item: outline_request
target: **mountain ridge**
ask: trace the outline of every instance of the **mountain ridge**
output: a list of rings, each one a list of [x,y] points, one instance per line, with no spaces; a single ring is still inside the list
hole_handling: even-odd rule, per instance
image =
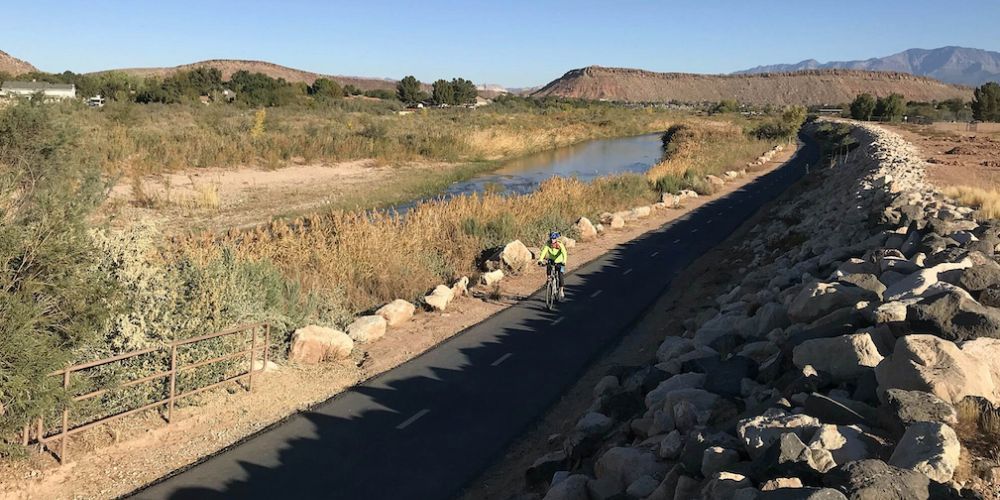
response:
[[[989,81],[1000,81],[1000,52],[957,46],[947,46],[934,49],[908,49],[888,56],[857,60],[820,62],[814,59],[807,59],[797,63],[764,65],[734,72],[733,74],[753,74],[821,69],[845,69],[900,72],[937,79],[947,83],[977,86]]]
[[[724,99],[734,99],[742,103],[757,105],[837,105],[849,102],[859,93],[866,92],[881,96],[895,92],[903,94],[907,99],[921,101],[943,100],[954,97],[971,100],[972,89],[906,73],[874,72],[851,70],[810,70],[788,73],[763,73],[744,75],[711,75],[687,73],[662,73],[639,69],[590,66],[570,71],[530,95],[542,97],[549,96],[634,102],[717,102]]]
[[[0,73],[7,73],[13,75],[17,75],[30,72],[38,71],[38,69],[29,62],[19,59],[1,50],[0,51]]]

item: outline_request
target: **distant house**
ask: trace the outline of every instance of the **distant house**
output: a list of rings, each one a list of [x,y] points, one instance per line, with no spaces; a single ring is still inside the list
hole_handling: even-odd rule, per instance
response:
[[[0,88],[0,97],[12,98],[19,97],[30,97],[40,93],[46,100],[53,100],[72,99],[76,97],[76,89],[74,84],[54,84],[46,82],[26,81],[5,81]]]

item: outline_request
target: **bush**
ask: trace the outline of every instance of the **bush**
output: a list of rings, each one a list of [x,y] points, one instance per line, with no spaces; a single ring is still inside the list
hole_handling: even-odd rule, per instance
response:
[[[882,121],[900,121],[906,111],[906,104],[903,96],[899,94],[893,93],[886,97],[877,99],[874,111],[875,116]]]
[[[48,375],[74,360],[75,353],[93,343],[107,315],[107,299],[113,295],[107,279],[96,270],[96,253],[87,232],[86,217],[102,198],[105,186],[101,181],[99,169],[70,157],[73,136],[70,131],[58,128],[50,118],[48,107],[22,103],[0,112],[0,233],[0,285],[4,293],[0,308],[0,440],[9,438],[31,419],[53,408],[64,396],[59,381]],[[17,447],[0,444],[0,454],[8,454]]]
[[[876,105],[876,101],[875,97],[868,93],[863,93],[858,95],[850,105],[850,112],[853,119],[866,121],[871,120],[872,114],[874,113]]]
[[[971,104],[974,118],[981,121],[985,121],[1000,122],[1000,84],[993,82],[989,82],[977,88],[974,92],[974,98]]]

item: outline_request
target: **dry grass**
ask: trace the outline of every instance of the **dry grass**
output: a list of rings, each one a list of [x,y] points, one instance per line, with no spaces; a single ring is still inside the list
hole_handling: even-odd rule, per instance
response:
[[[952,186],[944,189],[944,194],[954,199],[963,205],[969,206],[977,209],[977,216],[982,219],[995,219],[1000,218],[1000,191],[969,186]]]
[[[579,216],[595,217],[600,211],[621,209],[652,202],[656,195],[640,175],[625,175],[601,179],[589,184],[572,179],[553,179],[543,184],[537,192],[525,196],[507,197],[494,194],[474,195],[423,204],[402,217],[395,214],[339,211],[299,219],[291,224],[276,223],[245,233],[232,233],[223,237],[207,234],[182,240],[179,246],[181,252],[199,259],[214,257],[228,247],[241,259],[272,262],[288,277],[325,297],[343,297],[347,309],[355,313],[369,310],[396,298],[415,299],[440,282],[474,272],[476,264],[484,250],[518,238],[530,245],[538,245],[552,228],[567,231]]]
[[[987,402],[977,400],[973,398],[965,398],[956,405],[959,423],[956,427],[956,431],[964,445],[977,456],[983,456],[995,460],[1000,460],[1000,410],[994,408]]]

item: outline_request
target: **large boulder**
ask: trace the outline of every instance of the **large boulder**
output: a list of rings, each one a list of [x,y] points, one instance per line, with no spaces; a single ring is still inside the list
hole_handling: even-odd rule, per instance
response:
[[[908,276],[888,286],[886,290],[883,294],[885,300],[890,301],[906,299],[920,296],[924,294],[939,281],[939,275],[946,272],[960,270],[972,265],[970,259],[966,259],[961,262],[955,263],[945,262],[929,268],[923,269]]]
[[[1000,339],[992,338],[976,338],[978,339],[963,342],[958,345],[962,352],[975,359],[987,366],[992,376],[996,390],[1000,394]]]
[[[872,453],[869,447],[867,437],[860,427],[852,425],[842,425],[822,424],[807,446],[812,449],[822,449],[828,451],[837,464],[842,464],[871,457]]]
[[[836,337],[807,340],[797,346],[793,350],[793,362],[797,367],[802,368],[807,365],[812,365],[815,369],[829,373],[837,381],[843,381],[852,380],[875,368],[883,359],[869,333],[858,333]]]
[[[953,343],[933,335],[918,334],[901,337],[897,340],[893,353],[876,367],[875,372],[880,394],[891,389],[915,390],[929,392],[952,404],[956,403],[969,395],[983,397],[993,402],[1000,401],[996,394],[993,380],[989,368],[977,359],[963,352]]]
[[[984,337],[1000,337],[1000,310],[980,304],[963,290],[953,287],[946,292],[911,305],[907,309],[907,319],[914,329],[930,332],[949,340],[958,341]]]
[[[631,484],[642,477],[647,475],[662,480],[667,470],[667,464],[658,461],[656,456],[651,451],[637,448],[621,447],[614,447],[605,452],[596,462],[594,468],[596,477],[600,480],[609,479],[623,491]]]
[[[454,292],[450,287],[443,285],[438,285],[432,292],[432,293],[424,297],[424,303],[428,305],[431,309],[439,311],[444,311],[447,307],[454,297]]]
[[[888,463],[899,468],[915,470],[924,474],[934,481],[945,483],[950,482],[958,464],[961,448],[955,431],[950,427],[944,424],[932,422],[918,422],[909,426],[903,436],[899,441]]]
[[[388,326],[393,327],[400,325],[411,319],[415,311],[415,305],[403,299],[397,299],[377,309],[376,314],[384,318]]]
[[[810,441],[821,424],[819,420],[811,416],[798,414],[790,414],[774,409],[769,409],[762,415],[742,420],[738,423],[737,430],[738,437],[742,440],[750,457],[758,457],[763,454],[766,449],[779,440],[784,433],[794,433],[801,440]]]
[[[543,500],[581,500],[587,498],[587,484],[590,479],[587,475],[581,474],[573,474],[554,484],[550,487]]]
[[[334,329],[314,325],[310,325],[296,330],[292,335],[289,356],[291,361],[307,364],[315,364],[325,360],[334,360],[347,358],[353,350],[354,342],[346,333]]]
[[[519,272],[532,263],[533,259],[531,251],[519,240],[515,240],[505,245],[500,254],[500,262],[509,269],[515,272]]]
[[[359,317],[352,322],[347,328],[347,333],[355,342],[369,342],[377,340],[385,335],[387,326],[387,321],[382,315],[371,315]]]
[[[810,322],[843,307],[851,307],[861,301],[877,299],[876,295],[872,292],[859,287],[838,283],[812,282],[802,288],[788,306],[788,315],[791,320],[798,322]]]
[[[957,412],[953,406],[930,393],[922,391],[910,391],[899,389],[890,389],[885,392],[885,398],[888,409],[903,425],[909,425],[918,422],[936,422],[952,425],[958,424]]]
[[[842,464],[824,476],[823,481],[825,485],[839,489],[848,493],[851,500],[926,500],[930,498],[929,489],[929,479],[925,475],[915,471],[892,466],[880,460],[869,459]]]
[[[595,239],[598,234],[596,228],[589,219],[585,217],[582,217],[573,225],[581,241],[587,241]]]
[[[492,287],[500,282],[504,276],[503,270],[497,269],[492,271],[481,274],[479,283],[483,286],[488,287]]]

